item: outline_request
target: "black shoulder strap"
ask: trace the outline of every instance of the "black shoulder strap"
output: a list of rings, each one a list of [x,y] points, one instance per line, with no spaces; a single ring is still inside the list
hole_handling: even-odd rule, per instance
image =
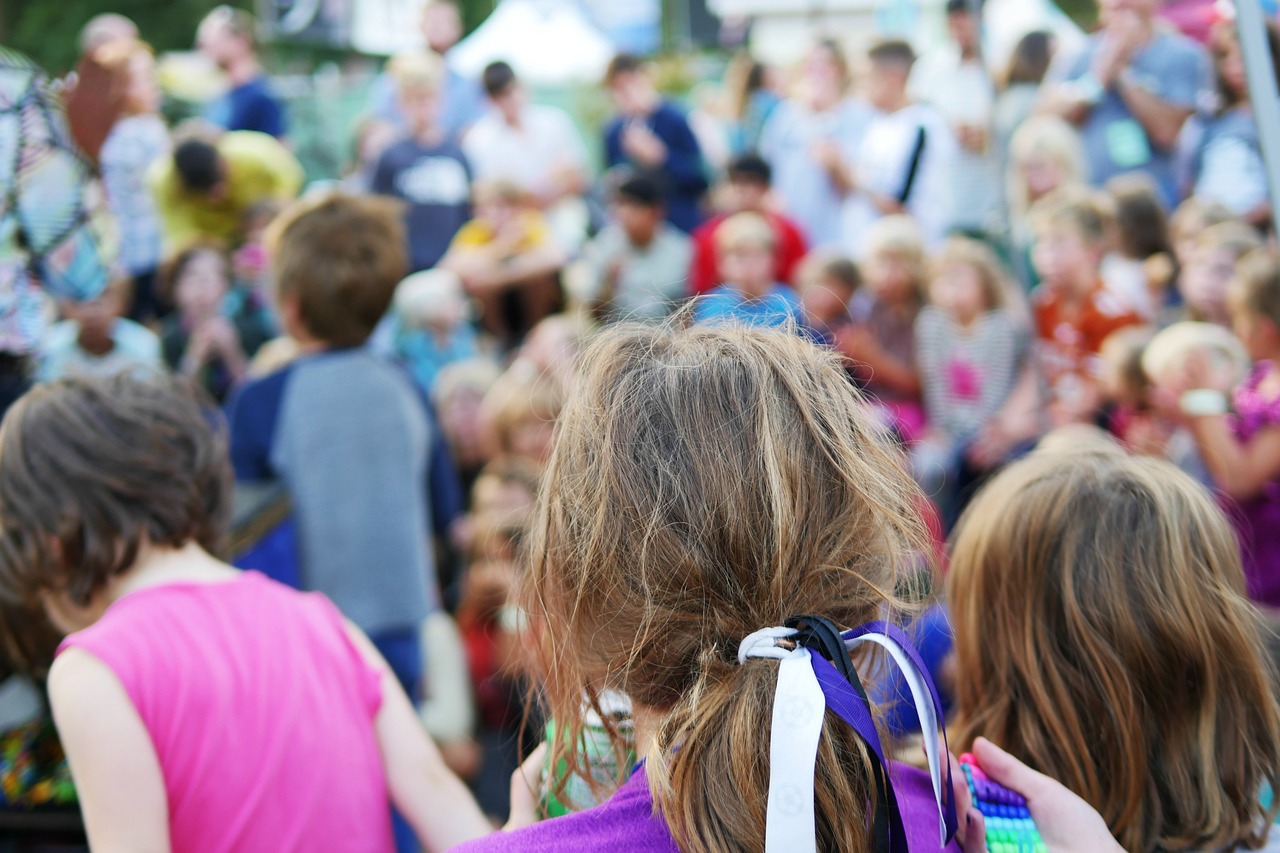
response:
[[[921,124],[918,129],[906,176],[903,187],[897,199],[900,204],[904,205],[908,203],[916,181],[926,145],[927,135],[925,127]]]

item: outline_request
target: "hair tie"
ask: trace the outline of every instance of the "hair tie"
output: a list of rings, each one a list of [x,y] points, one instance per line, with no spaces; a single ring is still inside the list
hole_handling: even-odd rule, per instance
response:
[[[779,659],[770,737],[770,778],[766,817],[765,853],[816,851],[816,822],[814,806],[816,757],[826,710],[831,710],[849,725],[874,753],[881,767],[875,779],[877,849],[891,853],[908,853],[906,835],[883,748],[867,697],[848,652],[868,641],[884,647],[905,676],[921,721],[933,789],[939,810],[940,839],[944,847],[955,835],[957,822],[949,762],[945,756],[945,732],[941,731],[943,718],[937,692],[919,654],[900,628],[880,621],[841,634],[831,621],[815,615],[789,618],[784,626],[761,629],[744,638],[739,645],[739,664],[753,658]],[[779,645],[781,639],[795,640],[793,650]],[[938,747],[938,734],[944,737],[944,751]]]

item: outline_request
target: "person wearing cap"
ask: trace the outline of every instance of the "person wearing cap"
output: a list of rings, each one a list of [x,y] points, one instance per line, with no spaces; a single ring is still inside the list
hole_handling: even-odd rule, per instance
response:
[[[1166,207],[1175,207],[1181,196],[1175,177],[1172,155],[1180,133],[1210,78],[1207,56],[1198,43],[1158,25],[1159,0],[1097,0],[1101,29],[1089,37],[1082,52],[1056,60],[1045,85],[1039,108],[1041,112],[1065,118],[1081,130],[1092,184],[1099,188],[1116,175],[1134,171],[1146,172],[1157,184]]]
[[[587,301],[592,313],[605,322],[620,320],[658,321],[668,316],[687,293],[686,281],[692,252],[690,238],[667,221],[661,182],[655,176],[641,174],[625,179],[615,190],[610,208],[611,222],[584,249]]]
[[[753,212],[765,217],[775,232],[776,281],[791,285],[796,268],[808,252],[808,243],[799,225],[793,219],[771,207],[772,166],[758,155],[749,153],[737,157],[729,163],[726,170],[727,186],[725,210],[697,229],[693,234],[694,254],[689,276],[690,291],[695,295],[705,293],[724,282],[716,246],[716,234],[726,220],[739,212]]]
[[[230,87],[225,93],[208,105],[205,116],[210,122],[229,131],[256,131],[280,138],[286,136],[287,128],[284,108],[273,91],[258,59],[257,21],[249,12],[222,4],[209,13],[199,25],[196,38],[198,50],[216,64],[227,77]]]

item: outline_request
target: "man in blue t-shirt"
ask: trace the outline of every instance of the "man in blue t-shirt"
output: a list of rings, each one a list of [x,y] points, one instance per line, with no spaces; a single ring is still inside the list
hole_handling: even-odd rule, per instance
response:
[[[708,185],[700,147],[684,115],[673,105],[661,99],[643,62],[635,56],[620,54],[612,60],[606,73],[605,82],[619,113],[607,126],[605,132],[606,163],[609,168],[627,165],[640,171],[661,173],[667,181],[667,220],[685,232],[691,234],[704,220],[700,203]]]
[[[443,61],[434,54],[413,52],[396,56],[387,68],[397,84],[401,111],[407,124],[408,136],[384,151],[375,168],[371,187],[373,192],[398,198],[406,202],[405,217],[411,272],[434,267],[444,255],[457,231],[471,218],[471,168],[459,145],[447,137],[436,121],[441,83],[444,72]]]
[[[211,123],[230,131],[244,130],[262,132],[278,138],[285,137],[286,127],[283,107],[272,92],[257,56],[256,21],[250,13],[223,5],[210,12],[201,23],[197,31],[197,47],[227,75],[231,88],[208,105],[205,116]]]
[[[1203,49],[1196,43],[1159,25],[1156,18],[1160,0],[1098,0],[1102,29],[1090,37],[1079,54],[1062,58],[1051,72],[1041,103],[1041,111],[1061,116],[1081,129],[1092,184],[1099,187],[1115,175],[1137,171],[1148,174],[1156,183],[1167,206],[1172,207],[1180,200],[1171,154],[1183,125],[1195,108],[1198,95],[1209,83],[1209,61]]]

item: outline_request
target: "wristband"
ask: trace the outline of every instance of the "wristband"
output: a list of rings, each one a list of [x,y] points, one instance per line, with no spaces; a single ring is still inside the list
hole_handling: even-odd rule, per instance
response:
[[[1183,414],[1192,417],[1219,416],[1226,414],[1228,410],[1228,403],[1226,395],[1219,391],[1211,389],[1199,389],[1184,392],[1179,399],[1179,407]]]
[[[1095,107],[1105,98],[1106,90],[1096,76],[1090,72],[1075,80],[1074,87],[1079,98],[1084,102]]]

